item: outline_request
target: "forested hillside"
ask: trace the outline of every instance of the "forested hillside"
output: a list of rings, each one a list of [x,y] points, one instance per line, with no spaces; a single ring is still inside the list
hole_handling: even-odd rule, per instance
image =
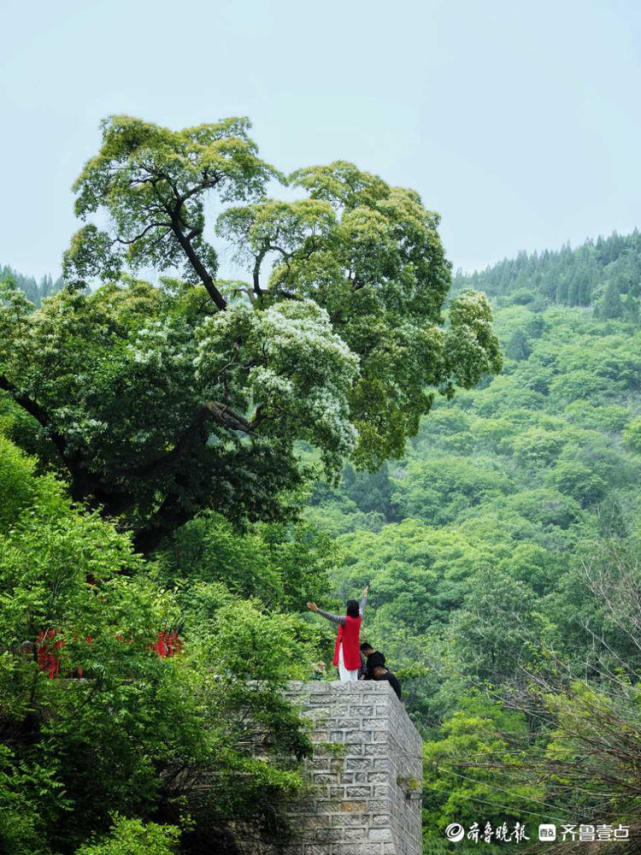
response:
[[[442,829],[452,821],[495,828],[525,821],[535,852],[539,822],[573,823],[580,852],[579,824],[640,826],[641,806],[637,768],[641,758],[641,718],[638,711],[641,658],[641,579],[639,541],[641,530],[641,333],[632,317],[641,288],[639,234],[587,243],[577,250],[518,257],[474,276],[456,279],[456,288],[474,285],[492,295],[495,324],[507,357],[502,373],[474,390],[459,392],[451,402],[438,402],[401,459],[368,476],[347,467],[340,489],[318,486],[306,516],[335,537],[343,562],[333,581],[342,598],[371,581],[370,611],[366,623],[367,639],[386,653],[390,667],[402,677],[407,706],[425,738],[424,793],[426,852],[448,851]],[[606,310],[613,290],[623,308],[616,319]],[[456,851],[474,851],[477,843],[456,843]],[[560,851],[572,851],[569,831]],[[582,300],[595,306],[558,305]]]
[[[4,855],[195,855],[213,851],[235,855],[238,835],[283,846],[290,832],[280,807],[303,787],[300,762],[311,751],[302,720],[281,695],[287,678],[322,678],[333,635],[303,608],[308,599],[339,606],[328,579],[341,577],[340,554],[328,533],[300,515],[318,479],[337,484],[346,459],[362,470],[401,454],[436,396],[449,397],[500,371],[502,360],[487,298],[471,290],[447,300],[452,277],[438,231],[439,219],[412,189],[395,187],[345,161],[299,169],[287,178],[259,157],[248,120],[235,118],[176,131],[124,115],[102,122],[102,145],[75,182],[76,214],[83,222],[64,256],[65,287],[37,304],[15,276],[0,280],[0,763],[0,849]],[[219,279],[219,251],[246,270],[244,281]],[[281,182],[298,188],[294,201],[265,196]],[[149,271],[155,285],[138,277]]]
[[[49,275],[46,275],[38,281],[34,277],[21,274],[14,270],[10,266],[0,266],[0,282],[10,280],[25,294],[31,303],[38,307],[41,305],[42,300],[58,291],[62,288],[63,284],[62,277],[55,280]]]
[[[637,267],[639,242],[637,234],[589,242],[579,250],[520,257],[470,277],[456,277],[454,294],[472,285],[487,290],[506,361],[501,374],[435,405],[402,456],[368,474],[346,464],[339,487],[316,482],[301,522],[246,523],[241,530],[218,513],[202,510],[143,563],[133,554],[127,536],[70,504],[53,475],[65,475],[42,426],[6,395],[0,399],[2,578],[11,597],[3,607],[5,634],[17,644],[48,627],[70,626],[56,660],[64,673],[75,667],[98,680],[56,693],[57,681],[39,680],[29,663],[4,654],[3,751],[0,833],[7,852],[77,851],[93,832],[112,830],[90,853],[109,852],[131,839],[146,852],[194,851],[215,823],[220,848],[233,845],[226,826],[232,817],[280,840],[287,830],[267,819],[301,784],[295,765],[283,760],[282,750],[302,756],[307,749],[297,721],[278,700],[278,688],[287,676],[318,677],[331,652],[331,630],[298,614],[307,597],[334,608],[368,582],[372,585],[364,632],[402,680],[406,706],[424,737],[424,852],[473,851],[475,840],[447,845],[443,831],[450,822],[477,823],[487,851],[525,822],[527,837],[519,851],[538,851],[539,822],[574,825],[559,845],[562,852],[581,851],[594,825],[615,850],[634,851],[622,835],[639,833],[641,806],[637,771],[641,750],[638,682],[641,665],[641,397],[641,334],[629,310],[639,295],[639,278],[618,276]],[[128,292],[95,294],[93,304],[136,329],[136,312],[154,307],[147,285],[132,283]],[[274,732],[270,761],[251,765],[240,719],[247,709]],[[185,649],[162,662],[147,653],[160,626],[178,630]],[[554,279],[579,282],[589,306],[567,306]],[[203,774],[218,780],[206,803],[194,802],[190,789]],[[266,678],[264,695],[246,694],[245,676]],[[608,290],[615,288],[622,311],[616,318],[605,312]],[[86,601],[86,580],[110,596]],[[175,770],[176,787],[157,777],[160,768]],[[75,751],[92,745],[90,759],[79,768]],[[108,792],[110,808],[96,804],[91,792]],[[589,291],[577,272],[592,264]],[[189,804],[196,826],[187,823],[181,803]],[[130,673],[136,673],[136,691],[123,688]],[[42,754],[43,713],[46,717],[46,763]],[[122,637],[136,638],[123,658]],[[53,324],[55,302],[42,318]],[[204,676],[214,659],[213,682]]]
[[[528,253],[522,252],[514,259],[506,259],[481,271],[466,276],[460,271],[453,280],[453,292],[469,287],[480,290],[497,298],[501,306],[503,297],[516,304],[536,303],[540,309],[547,302],[570,306],[594,306],[595,316],[604,319],[620,318],[632,321],[639,320],[639,300],[641,296],[641,234],[637,230],[624,237],[615,232],[608,238],[600,237],[595,241],[589,239],[580,247],[573,249],[567,244],[559,250]]]

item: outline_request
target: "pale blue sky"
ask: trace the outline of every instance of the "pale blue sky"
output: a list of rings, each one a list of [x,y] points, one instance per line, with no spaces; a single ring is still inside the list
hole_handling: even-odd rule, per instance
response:
[[[71,185],[86,159],[98,150],[100,118],[112,113],[127,113],[176,128],[234,115],[249,115],[262,155],[284,171],[341,158],[351,160],[393,183],[417,188],[427,206],[442,213],[442,236],[453,264],[470,270],[518,252],[582,242],[585,237],[641,227],[641,3],[621,0],[537,0],[412,0],[395,2],[332,0],[314,4],[291,0],[186,0],[172,3],[161,0],[0,0],[0,159],[2,199],[0,210],[0,262],[38,276],[59,271],[61,254],[77,224],[73,217]]]

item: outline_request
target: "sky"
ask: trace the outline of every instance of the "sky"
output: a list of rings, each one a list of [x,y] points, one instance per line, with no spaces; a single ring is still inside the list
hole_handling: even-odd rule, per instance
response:
[[[636,0],[421,0],[325,0],[317,5],[294,0],[56,0],[0,0],[0,263],[38,277],[59,272],[62,254],[79,223],[74,217],[71,184],[100,145],[99,120],[114,113],[126,113],[176,129],[237,115],[248,115],[262,156],[285,172],[338,159],[350,160],[392,184],[416,188],[427,207],[441,213],[441,236],[454,267],[475,270],[523,250],[541,250],[641,226],[641,4]]]

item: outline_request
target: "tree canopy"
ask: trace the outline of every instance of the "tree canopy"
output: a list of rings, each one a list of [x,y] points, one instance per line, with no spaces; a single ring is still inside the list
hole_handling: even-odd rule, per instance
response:
[[[335,478],[347,457],[362,467],[377,467],[387,456],[399,456],[438,392],[450,397],[457,386],[468,388],[502,367],[488,303],[482,295],[465,291],[443,311],[451,274],[437,230],[439,216],[425,209],[416,191],[395,187],[345,161],[298,170],[287,178],[260,158],[246,119],[230,119],[175,132],[125,115],[103,121],[101,150],[86,165],[75,184],[77,215],[88,222],[73,238],[64,263],[66,287],[37,310],[7,285],[0,296],[0,387],[35,419],[58,452],[58,463],[76,500],[88,502],[136,533],[136,547],[146,552],[205,507],[235,519],[282,519],[292,511],[294,493],[309,473],[296,450],[301,440],[316,449],[328,478]],[[219,242],[224,240],[248,279],[219,280]],[[297,198],[285,202],[265,195],[280,183],[290,185]],[[155,286],[134,278],[142,272],[158,280]],[[213,204],[221,210],[211,225],[207,216]]]

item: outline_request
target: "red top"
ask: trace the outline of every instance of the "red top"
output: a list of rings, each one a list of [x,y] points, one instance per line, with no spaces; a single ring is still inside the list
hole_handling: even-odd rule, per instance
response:
[[[362,663],[359,644],[360,630],[362,619],[360,616],[356,618],[347,615],[345,618],[345,625],[339,624],[335,647],[333,665],[337,666],[339,662],[339,646],[342,641],[343,649],[343,659],[345,668],[349,670],[355,670],[360,668]]]

